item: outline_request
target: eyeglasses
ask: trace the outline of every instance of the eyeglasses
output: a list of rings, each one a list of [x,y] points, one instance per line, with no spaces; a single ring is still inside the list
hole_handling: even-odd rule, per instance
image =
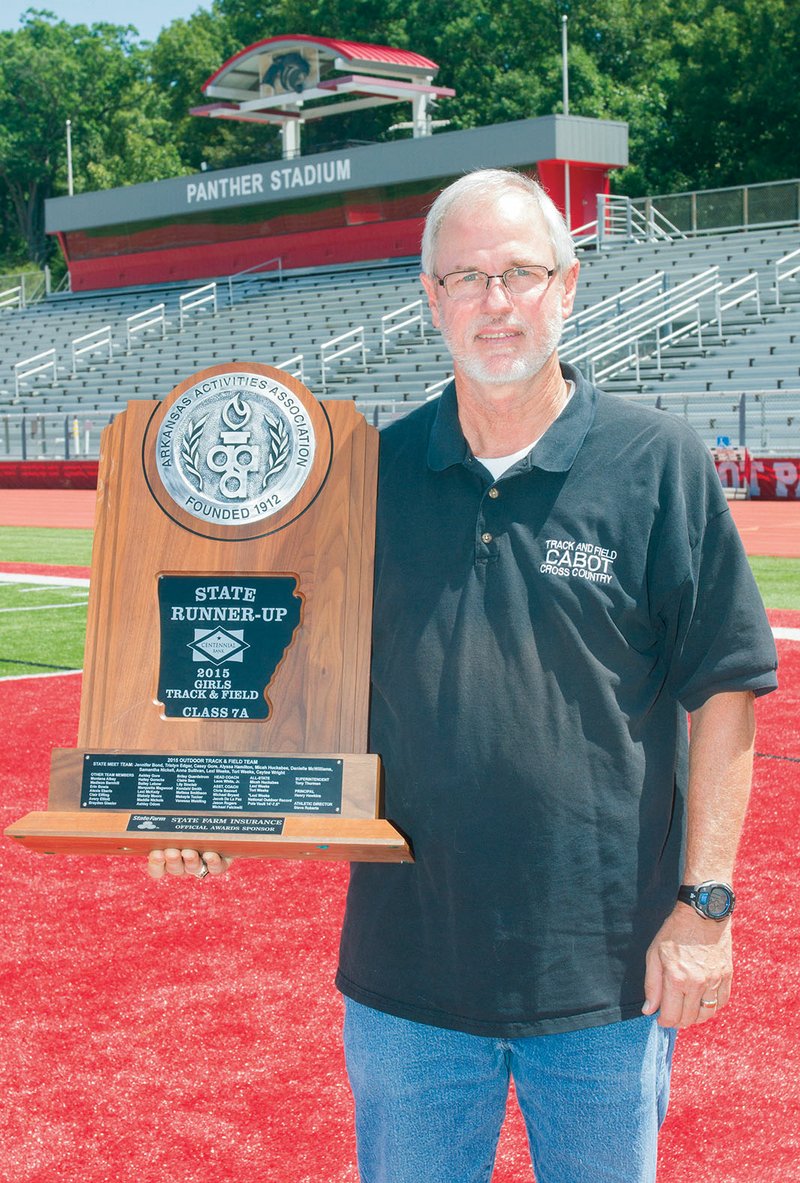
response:
[[[492,275],[476,270],[451,272],[443,277],[435,277],[450,298],[457,300],[463,299],[480,298],[487,290],[492,279],[499,278],[507,290],[515,295],[545,290],[556,269],[538,265],[512,266],[502,274]]]

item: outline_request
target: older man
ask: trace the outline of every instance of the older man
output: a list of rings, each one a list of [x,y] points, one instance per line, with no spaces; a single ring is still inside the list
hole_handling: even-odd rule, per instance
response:
[[[440,397],[382,434],[376,571],[371,746],[384,760],[387,815],[412,838],[414,865],[356,864],[352,868],[337,984],[347,998],[345,1049],[355,1101],[360,1172],[364,1183],[476,1183],[489,1179],[512,1077],[525,1119],[538,1183],[642,1183],[655,1177],[657,1131],[665,1113],[674,1030],[713,1018],[730,998],[733,861],[750,788],[754,696],[776,686],[773,641],[713,467],[699,440],[678,422],[604,394],[557,358],[558,339],[574,300],[579,267],[564,220],[536,183],[517,173],[484,169],[456,181],[433,203],[423,239],[423,287],[453,359],[454,380]],[[153,853],[151,874],[192,872],[201,866],[195,852]],[[226,863],[209,856],[213,874]]]
[[[386,768],[386,813],[413,839],[414,866],[353,866],[337,983],[347,998],[346,1053],[356,1106],[360,1166],[364,1183],[469,1183],[489,1179],[511,1077],[524,1112],[538,1183],[634,1183],[654,1179],[657,1131],[665,1110],[674,1030],[712,1018],[730,998],[733,862],[750,786],[754,695],[773,689],[776,651],[714,469],[700,441],[679,422],[603,394],[558,360],[556,345],[575,296],[579,265],[561,216],[537,184],[519,174],[482,170],[443,191],[430,211],[423,241],[422,283],[453,360],[454,381],[435,402],[382,433],[376,580],[371,739]],[[686,710],[692,713],[692,743],[687,762]]]

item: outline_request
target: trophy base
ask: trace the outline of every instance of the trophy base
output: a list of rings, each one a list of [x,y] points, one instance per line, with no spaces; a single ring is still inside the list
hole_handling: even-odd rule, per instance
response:
[[[236,857],[286,858],[352,861],[413,862],[408,841],[390,822],[380,817],[380,760],[375,754],[151,753],[113,750],[53,749],[48,811],[29,813],[6,829],[5,835],[35,851],[54,854],[145,855],[151,850],[176,847],[215,851]]]
[[[179,816],[84,810],[31,812],[5,830],[6,836],[39,853],[72,855],[147,855],[149,850],[170,847],[210,850],[236,857],[285,858],[337,861],[414,862],[408,842],[390,822],[381,819],[291,815],[277,817],[230,815]]]

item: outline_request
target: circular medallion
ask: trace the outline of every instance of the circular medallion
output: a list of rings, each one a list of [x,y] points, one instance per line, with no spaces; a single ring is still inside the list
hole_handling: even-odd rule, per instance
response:
[[[220,374],[204,376],[184,391],[171,406],[158,427],[155,442],[155,466],[164,487],[175,503],[195,518],[223,525],[254,523],[280,512],[297,496],[311,473],[316,447],[315,433],[309,412],[295,393],[273,377],[232,368]]]

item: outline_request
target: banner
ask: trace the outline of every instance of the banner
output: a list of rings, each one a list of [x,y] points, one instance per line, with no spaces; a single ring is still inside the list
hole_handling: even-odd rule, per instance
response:
[[[715,456],[716,469],[723,487],[730,488],[743,488],[749,486],[749,494],[752,499],[770,500],[775,499],[800,499],[800,458],[755,458],[749,455],[745,458]]]

